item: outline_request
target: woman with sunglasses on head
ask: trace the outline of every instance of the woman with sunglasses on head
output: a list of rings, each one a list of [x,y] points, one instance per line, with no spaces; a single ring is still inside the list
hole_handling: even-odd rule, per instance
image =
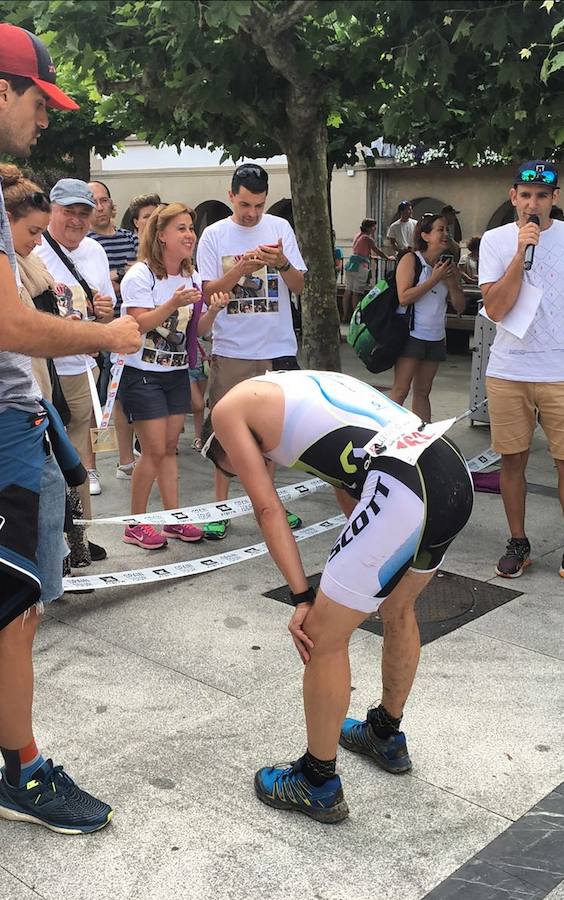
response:
[[[134,425],[141,444],[141,454],[132,475],[131,513],[139,519],[146,512],[148,500],[155,480],[165,509],[178,508],[179,502],[176,450],[186,413],[190,411],[189,366],[195,366],[198,328],[209,329],[223,301],[217,298],[210,299],[210,310],[200,319],[202,303],[201,280],[192,263],[192,256],[196,240],[194,211],[177,202],[157,207],[149,219],[142,235],[138,261],[126,273],[121,284],[122,312],[135,317],[145,338],[141,350],[127,357],[120,387],[120,397],[125,414]],[[147,523],[125,527],[124,541],[151,550],[165,547],[168,537],[192,543],[203,539],[203,530],[189,523],[164,526],[162,533]]]
[[[460,315],[465,309],[465,299],[460,284],[460,277],[452,255],[449,250],[449,236],[446,220],[439,214],[425,214],[416,226],[414,237],[415,252],[404,255],[398,264],[396,278],[399,303],[397,314],[411,315],[409,338],[395,365],[394,381],[389,398],[402,405],[412,388],[412,411],[426,422],[431,422],[431,410],[429,398],[434,378],[440,363],[446,359],[446,321],[447,297]]]

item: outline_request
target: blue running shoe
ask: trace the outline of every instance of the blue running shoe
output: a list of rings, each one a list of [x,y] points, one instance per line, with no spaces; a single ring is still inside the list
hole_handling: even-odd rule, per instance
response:
[[[302,761],[301,759],[289,766],[262,767],[255,775],[255,788],[258,798],[267,805],[275,808],[299,811],[321,823],[336,823],[346,818],[349,814],[348,805],[344,799],[340,777],[336,775],[320,787],[313,786],[301,772]]]
[[[401,732],[386,739],[382,739],[377,736],[368,722],[347,718],[343,724],[339,741],[340,745],[345,749],[368,756],[376,762],[380,767],[393,774],[402,774],[411,771],[412,764],[408,753],[405,734]]]
[[[62,766],[53,766],[52,760],[48,760],[34,772],[32,778],[21,788],[12,787],[6,780],[3,769],[0,781],[0,818],[43,825],[53,831],[65,834],[77,834],[98,831],[111,821],[113,814],[111,807],[80,789],[64,771]]]

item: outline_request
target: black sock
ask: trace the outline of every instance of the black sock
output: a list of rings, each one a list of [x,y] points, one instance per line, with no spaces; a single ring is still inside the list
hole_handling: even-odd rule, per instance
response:
[[[302,763],[301,771],[309,782],[315,786],[321,786],[327,781],[335,776],[336,758],[326,761],[319,760],[307,750],[301,759]]]
[[[388,738],[399,733],[401,718],[395,718],[390,715],[381,703],[378,707],[369,709],[367,715],[367,720],[378,738],[384,739]]]
[[[19,751],[0,748],[0,750],[4,759],[4,765],[6,778],[9,784],[17,787],[19,784],[21,767]]]

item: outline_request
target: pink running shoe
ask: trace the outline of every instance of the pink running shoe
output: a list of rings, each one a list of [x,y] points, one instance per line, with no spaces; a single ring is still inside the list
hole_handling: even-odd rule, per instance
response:
[[[203,530],[191,524],[184,524],[182,525],[165,525],[163,531],[168,537],[181,540],[185,542],[198,542],[202,540],[204,536]]]
[[[150,524],[138,524],[140,525],[126,526],[123,538],[123,542],[134,544],[145,549],[152,550],[159,549],[167,545],[167,538]]]

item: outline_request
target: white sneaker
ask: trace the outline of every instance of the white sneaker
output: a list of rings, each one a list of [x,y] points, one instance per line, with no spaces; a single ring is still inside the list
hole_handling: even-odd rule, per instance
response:
[[[131,481],[132,475],[134,470],[135,464],[133,461],[132,463],[124,465],[118,465],[116,469],[116,478],[118,479]]]
[[[88,470],[89,490],[90,495],[100,495],[102,491],[100,476],[96,469]]]

